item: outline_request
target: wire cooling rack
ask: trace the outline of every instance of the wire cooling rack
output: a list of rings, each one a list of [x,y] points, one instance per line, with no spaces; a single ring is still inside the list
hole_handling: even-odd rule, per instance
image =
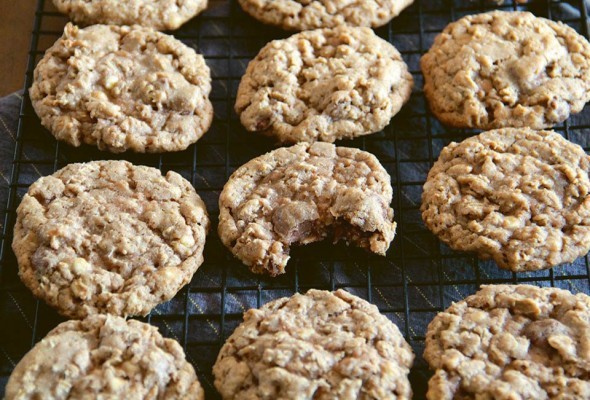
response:
[[[178,172],[191,181],[208,206],[213,228],[207,239],[204,263],[190,284],[168,303],[158,306],[145,320],[159,327],[163,335],[179,340],[196,370],[209,398],[216,398],[211,370],[221,344],[241,321],[243,312],[251,307],[257,307],[273,299],[314,288],[330,289],[343,288],[373,303],[398,326],[415,351],[417,357],[410,376],[416,399],[424,398],[429,373],[422,356],[426,326],[436,313],[477,290],[481,283],[528,283],[566,288],[575,292],[590,292],[588,257],[547,271],[515,274],[499,270],[493,262],[482,262],[470,254],[451,251],[424,228],[419,211],[421,191],[427,172],[445,144],[471,136],[475,131],[446,129],[429,113],[422,91],[422,76],[419,69],[419,58],[430,46],[435,36],[450,22],[466,15],[498,8],[506,10],[528,10],[539,16],[564,21],[588,38],[587,11],[583,1],[531,1],[525,7],[507,0],[501,7],[487,0],[435,1],[418,0],[388,25],[375,31],[400,49],[417,83],[410,101],[383,132],[338,144],[362,148],[375,154],[390,173],[395,194],[393,204],[399,231],[386,257],[375,256],[340,244],[320,243],[294,249],[285,275],[274,279],[253,275],[223,247],[216,233],[219,194],[229,175],[246,161],[273,149],[273,142],[260,136],[246,133],[233,112],[236,88],[247,64],[267,41],[288,36],[285,32],[259,23],[242,12],[236,1],[210,0],[210,9],[172,34],[205,56],[212,71],[215,117],[211,130],[197,143],[184,152],[159,155],[124,154],[116,156],[90,147],[74,148],[56,141],[40,124],[25,93],[20,116],[7,203],[0,216],[3,226],[0,251],[0,393],[15,365],[30,348],[63,319],[42,302],[36,300],[18,279],[16,262],[10,246],[17,204],[32,182],[72,162],[122,158],[132,162]],[[39,0],[34,25],[25,86],[30,87],[34,67],[45,51],[61,34],[66,18],[55,11],[49,0]],[[586,109],[555,129],[564,136],[588,149],[590,134],[590,110]]]

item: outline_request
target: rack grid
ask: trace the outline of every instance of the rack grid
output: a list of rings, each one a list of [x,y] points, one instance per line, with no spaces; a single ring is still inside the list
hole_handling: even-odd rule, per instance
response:
[[[587,10],[584,1],[533,0],[524,6],[508,0],[501,5],[487,0],[418,0],[390,23],[375,31],[399,49],[415,78],[415,87],[410,100],[383,132],[338,144],[364,149],[375,154],[390,174],[394,191],[393,206],[398,227],[397,235],[386,257],[370,255],[359,249],[324,242],[293,249],[286,275],[275,278],[253,275],[223,247],[216,233],[219,194],[229,175],[243,163],[274,148],[272,140],[245,132],[233,110],[237,86],[247,64],[269,40],[288,37],[289,33],[261,24],[245,14],[235,0],[210,0],[208,10],[172,34],[205,56],[213,77],[212,100],[216,113],[211,129],[198,143],[179,153],[114,155],[86,146],[75,148],[58,142],[41,126],[25,90],[20,114],[16,142],[6,206],[0,210],[2,229],[0,240],[0,367],[0,393],[17,361],[51,329],[64,320],[55,311],[33,297],[18,279],[16,260],[10,247],[16,207],[31,183],[69,163],[103,159],[126,159],[132,162],[178,172],[191,181],[207,205],[212,223],[205,250],[205,262],[188,285],[172,300],[155,308],[144,320],[159,327],[164,336],[176,339],[182,344],[204,387],[208,398],[216,398],[211,369],[221,345],[241,321],[243,311],[274,299],[312,288],[329,289],[343,288],[373,303],[398,326],[415,351],[416,360],[410,376],[416,400],[424,397],[430,374],[422,357],[426,327],[436,313],[477,290],[478,285],[492,283],[525,283],[566,288],[575,292],[590,293],[590,273],[588,256],[550,270],[518,274],[500,270],[492,261],[480,261],[472,254],[453,251],[436,239],[422,224],[419,211],[421,191],[427,173],[442,148],[449,143],[473,135],[477,131],[446,128],[431,116],[423,95],[419,58],[430,46],[435,36],[449,23],[466,15],[498,9],[531,11],[536,15],[565,22],[588,38]],[[34,68],[46,49],[60,37],[67,19],[56,11],[49,0],[38,0],[24,89],[30,88]],[[590,107],[556,127],[556,131],[588,150],[590,146]]]

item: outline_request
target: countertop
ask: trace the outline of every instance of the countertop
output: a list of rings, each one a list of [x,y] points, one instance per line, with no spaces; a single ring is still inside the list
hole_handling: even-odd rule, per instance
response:
[[[29,49],[34,22],[35,9],[37,5],[37,0],[0,0],[0,97],[7,95],[23,88]],[[66,20],[65,18],[51,18],[44,24],[43,29],[50,29],[61,30]],[[53,8],[53,4],[48,4],[48,8]]]
[[[36,0],[24,0],[20,1],[8,0],[0,0],[0,36],[3,40],[0,40],[0,71],[0,96],[6,95],[17,90],[22,89],[24,81],[28,50],[30,46],[30,42],[36,4]]]

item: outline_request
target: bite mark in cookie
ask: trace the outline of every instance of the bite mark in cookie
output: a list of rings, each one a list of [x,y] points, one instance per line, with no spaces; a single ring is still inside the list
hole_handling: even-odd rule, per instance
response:
[[[273,276],[284,273],[291,246],[311,243],[332,236],[335,241],[342,240],[384,256],[394,236],[396,224],[393,220],[393,211],[389,205],[392,199],[392,190],[389,175],[373,155],[364,151],[321,143],[310,144],[303,143],[290,147],[278,149],[250,161],[234,172],[222,191],[219,202],[220,213],[218,233],[223,243],[255,273],[267,273]]]

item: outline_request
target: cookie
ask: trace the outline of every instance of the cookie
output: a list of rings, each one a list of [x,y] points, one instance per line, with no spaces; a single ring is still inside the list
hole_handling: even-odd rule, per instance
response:
[[[122,2],[118,0],[53,0],[54,5],[61,12],[68,15],[76,24],[85,25],[101,24],[122,25],[132,25],[137,24],[159,30],[175,30],[202,11],[207,7],[207,0],[130,0]]]
[[[409,98],[412,90],[413,79],[399,53],[392,45],[375,35],[370,28],[343,27],[302,32],[286,39],[274,41],[266,45],[249,65],[239,85],[235,107],[242,123],[248,131],[263,133],[285,143],[322,141],[333,142],[338,139],[351,138],[381,131]]]
[[[476,252],[483,259],[493,258],[500,267],[514,271],[528,271],[548,268],[572,261],[590,251],[590,159],[581,147],[568,141],[553,131],[534,131],[527,128],[506,128],[486,132],[457,143],[452,143],[443,149],[440,156],[429,173],[423,190],[421,210],[426,226],[453,249]]]
[[[305,1],[287,0],[239,0],[240,5],[246,13],[264,23],[274,25],[287,30],[307,30],[321,28],[333,28],[337,26],[344,25],[370,27],[379,27],[384,25],[399,14],[407,7],[412,4],[414,0],[367,0],[360,2],[354,2],[343,0],[309,0]]]
[[[435,317],[428,327],[424,357],[435,373],[429,382],[428,400],[469,399],[590,399],[590,335],[590,297],[584,294],[574,295],[566,290],[525,285],[486,285],[475,294],[455,304]]]
[[[290,147],[277,149],[250,161],[236,170],[224,187],[219,200],[220,211],[218,233],[225,246],[255,273],[267,273],[274,276],[284,273],[291,246],[308,244],[330,237],[336,242],[341,240],[381,255],[385,254],[395,234],[396,224],[393,220],[393,211],[390,205],[392,198],[392,189],[389,175],[372,154],[357,149],[340,147],[325,143],[303,143]]]
[[[58,139],[75,146],[85,143],[116,153],[128,150],[151,153],[183,150],[196,141],[207,131],[212,122],[213,110],[208,98],[211,88],[211,80],[209,70],[202,56],[171,36],[138,26],[128,27],[97,25],[83,29],[67,24],[63,35],[46,53],[35,69],[30,95],[33,106],[42,123]]]
[[[176,341],[163,338],[156,327],[134,320],[126,321],[120,317],[101,315],[95,315],[81,321],[68,321],[59,325],[29,351],[15,368],[6,385],[6,400],[27,399],[89,399],[93,398],[108,399],[204,399],[204,392],[190,363],[186,361],[182,348]]]
[[[304,295],[299,294],[267,303],[260,309],[251,309],[244,314],[244,321],[227,340],[220,352],[213,368],[216,388],[224,399],[410,399],[412,395],[408,374],[415,355],[395,325],[379,312],[377,307],[343,290],[332,292],[311,289]]]
[[[172,298],[191,278],[203,261],[203,250],[209,222],[204,204],[189,182],[171,170],[164,176],[155,168],[133,165],[125,161],[96,161],[83,164],[71,164],[53,174],[32,184],[17,210],[17,218],[12,246],[18,261],[20,277],[29,289],[66,317],[81,318],[98,313],[108,313],[122,316],[145,315],[158,304]]]
[[[431,48],[421,59],[421,65],[424,76],[424,92],[434,115],[444,123],[454,127],[487,129],[507,127],[529,127],[535,129],[547,128],[562,122],[572,114],[579,113],[590,98],[590,43],[573,29],[562,23],[536,17],[529,12],[494,12],[468,16],[448,25],[436,38]]]

